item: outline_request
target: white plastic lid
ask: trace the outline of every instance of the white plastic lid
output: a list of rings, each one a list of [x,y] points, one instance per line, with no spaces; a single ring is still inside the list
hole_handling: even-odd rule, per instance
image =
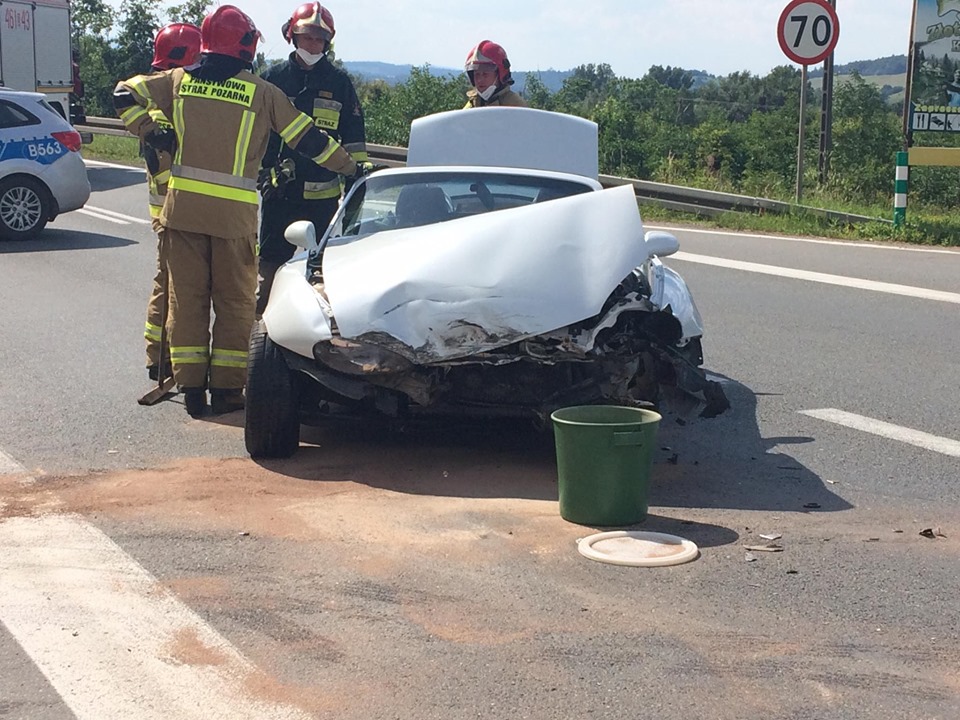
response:
[[[696,559],[700,552],[695,543],[680,537],[662,533],[643,531],[610,531],[592,535],[578,541],[578,551],[584,556],[590,559],[610,564],[643,567],[658,567],[682,564]]]

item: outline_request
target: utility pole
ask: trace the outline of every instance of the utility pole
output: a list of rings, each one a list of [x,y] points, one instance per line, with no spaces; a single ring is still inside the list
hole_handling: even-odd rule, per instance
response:
[[[832,51],[825,59],[823,69],[821,104],[821,121],[818,168],[819,172],[819,182],[821,186],[827,183],[829,174],[830,155],[832,151],[832,126],[833,104],[834,70],[834,54]],[[831,5],[836,9],[836,0],[828,0]]]

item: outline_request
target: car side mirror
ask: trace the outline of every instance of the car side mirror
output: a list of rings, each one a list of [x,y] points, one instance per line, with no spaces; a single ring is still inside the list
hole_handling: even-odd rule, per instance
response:
[[[291,224],[285,229],[284,234],[285,239],[291,244],[297,247],[312,251],[318,247],[317,241],[316,230],[313,222],[300,220]]]
[[[673,254],[679,251],[679,241],[673,234],[662,231],[649,231],[645,233],[644,240],[649,258],[650,257],[656,256],[665,257]]]

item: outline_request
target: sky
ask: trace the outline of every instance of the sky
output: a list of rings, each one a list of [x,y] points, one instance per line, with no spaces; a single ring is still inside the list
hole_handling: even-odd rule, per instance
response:
[[[469,50],[483,38],[503,44],[515,70],[567,70],[586,63],[608,63],[618,76],[642,77],[652,65],[672,66],[722,75],[744,70],[762,76],[778,65],[791,64],[777,42],[777,21],[789,0],[500,0],[460,3],[449,0],[332,0],[325,4],[334,15],[337,31],[335,46],[337,57],[346,61],[368,61],[461,68]],[[834,58],[837,64],[907,53],[914,0],[836,0],[841,32]],[[295,0],[235,0],[235,4],[254,19],[265,38],[261,48],[269,58],[280,58],[290,51],[279,29],[299,3]]]

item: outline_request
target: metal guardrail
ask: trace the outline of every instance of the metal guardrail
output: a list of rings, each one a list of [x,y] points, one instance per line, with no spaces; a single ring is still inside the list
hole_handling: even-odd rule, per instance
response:
[[[673,210],[707,216],[716,216],[728,212],[743,212],[783,214],[794,212],[803,212],[842,224],[873,222],[892,224],[891,220],[818,208],[762,198],[606,175],[600,175],[599,180],[604,187],[613,187],[627,184],[632,185],[639,204],[654,205]],[[86,117],[86,124],[76,126],[77,131],[119,136],[129,136],[121,121],[114,118]],[[367,149],[371,159],[393,167],[405,165],[407,148],[367,143]]]

